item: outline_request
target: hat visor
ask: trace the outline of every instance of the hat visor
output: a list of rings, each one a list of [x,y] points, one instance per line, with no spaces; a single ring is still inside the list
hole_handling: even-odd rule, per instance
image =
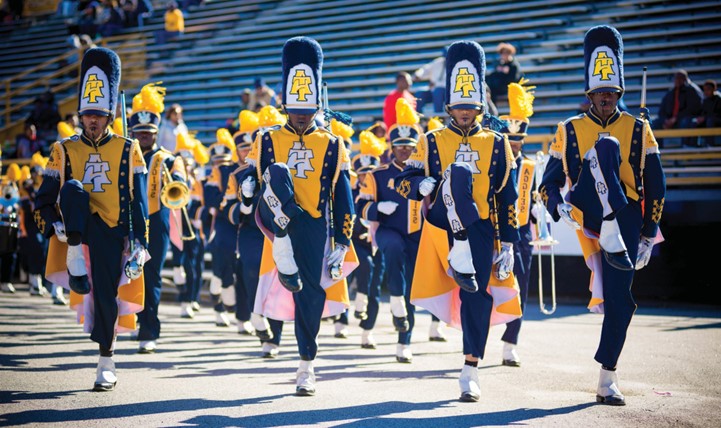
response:
[[[137,125],[132,128],[133,133],[134,132],[146,132],[157,133],[158,131],[158,127],[154,125]]]
[[[108,110],[87,108],[79,111],[78,114],[82,116],[83,115],[89,115],[106,116],[108,117],[112,115],[111,114]]]
[[[588,94],[603,93],[607,93],[605,92],[612,93],[621,93],[623,92],[620,88],[616,87],[598,87],[600,88],[595,88],[587,92]]]
[[[319,109],[309,108],[290,108],[286,107],[286,112],[292,114],[306,115],[310,115],[315,114],[318,110]]]
[[[483,106],[481,104],[463,103],[457,103],[455,104],[449,104],[448,107],[450,109],[469,109],[482,110]]]
[[[405,138],[400,138],[393,140],[391,145],[394,146],[416,146],[417,144],[417,140]]]
[[[244,142],[237,144],[236,147],[237,150],[249,149],[252,147],[252,143],[248,142]]]

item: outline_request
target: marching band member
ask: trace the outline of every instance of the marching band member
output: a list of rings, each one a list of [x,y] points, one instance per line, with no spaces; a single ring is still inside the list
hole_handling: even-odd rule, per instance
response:
[[[340,314],[349,307],[346,277],[357,265],[350,241],[354,218],[352,195],[349,180],[349,156],[341,140],[315,124],[314,117],[321,108],[321,74],[323,58],[321,47],[315,40],[305,37],[297,37],[287,40],[282,50],[283,80],[283,108],[290,118],[284,126],[276,126],[258,135],[250,155],[248,173],[241,181],[243,202],[248,204],[258,186],[262,200],[258,204],[258,225],[267,237],[254,310],[272,319],[293,321],[301,362],[296,374],[296,395],[315,395],[315,373],[313,362],[319,349],[317,339],[322,318]],[[271,250],[275,269],[267,256]]]
[[[157,145],[156,140],[164,104],[165,89],[152,83],[144,86],[139,93],[133,98],[131,115],[129,119],[129,126],[132,136],[138,141],[148,168],[147,189],[149,224],[149,234],[148,249],[150,256],[144,270],[145,293],[144,308],[138,315],[139,329],[138,333],[139,353],[146,354],[155,352],[161,329],[161,323],[158,315],[162,286],[161,272],[164,266],[172,234],[176,243],[179,239],[180,232],[175,221],[171,221],[171,209],[165,205],[161,195],[172,181],[184,182],[186,178],[184,165],[181,158],[175,156],[167,150]]]
[[[352,240],[359,260],[359,266],[351,275],[356,283],[356,294],[354,304],[354,317],[360,320],[361,333],[361,349],[376,349],[377,345],[372,334],[379,311],[381,291],[381,282],[384,270],[383,252],[378,250],[372,243],[372,237],[368,227],[370,223],[357,216],[354,224]],[[380,156],[385,152],[387,144],[368,129],[359,133],[360,152],[352,158],[351,182],[353,198],[358,205],[361,186],[366,179],[367,175],[380,165]]]
[[[476,117],[484,113],[485,103],[484,92],[485,58],[482,48],[474,41],[458,41],[449,46],[446,63],[446,107],[452,119],[446,127],[428,132],[425,139],[420,140],[404,171],[396,180],[396,190],[402,195],[415,200],[422,200],[427,197],[430,204],[422,232],[410,302],[425,308],[453,327],[462,329],[464,362],[459,381],[462,401],[479,401],[478,359],[483,359],[490,326],[507,322],[521,315],[517,287],[513,274],[513,243],[519,240],[515,210],[517,195],[515,187],[516,172],[511,149],[506,136],[481,127]]]
[[[35,219],[40,232],[51,238],[46,269],[47,279],[71,289],[71,307],[78,311],[78,320],[84,323],[85,330],[99,346],[100,354],[93,391],[107,391],[114,389],[117,379],[113,355],[117,333],[135,330],[136,314],[143,309],[143,287],[142,267],[147,256],[147,204],[146,167],[138,142],[112,133],[107,129],[116,111],[121,64],[117,53],[105,48],[93,48],[86,51],[81,64],[78,111],[83,127],[82,133],[54,144],[41,186],[36,196]]]
[[[356,210],[364,220],[371,222],[370,228],[373,241],[384,254],[386,268],[389,276],[388,283],[393,324],[398,334],[398,340],[396,348],[396,360],[402,363],[411,363],[413,358],[410,346],[412,332],[415,322],[415,308],[410,301],[411,286],[422,225],[421,202],[414,200],[409,200],[395,191],[396,181],[423,133],[419,125],[419,117],[408,101],[402,98],[396,101],[397,122],[391,126],[388,133],[393,157],[392,161],[382,165],[370,172],[362,185],[357,203]]]
[[[596,398],[598,402],[611,405],[625,405],[625,397],[620,391],[616,368],[636,306],[631,290],[635,269],[639,270],[649,262],[653,245],[661,240],[658,225],[662,214],[665,195],[665,176],[662,168],[658,144],[645,117],[637,118],[618,109],[618,103],[625,90],[623,68],[623,42],[618,30],[609,26],[596,26],[587,31],[584,38],[585,92],[592,105],[587,113],[572,117],[559,124],[554,140],[549,151],[550,157],[539,191],[554,221],[562,219],[575,228],[587,265],[592,272],[591,283],[592,298],[588,308],[593,312],[604,314],[600,342],[594,358],[601,366]],[[570,189],[564,197],[560,191],[570,181]]]
[[[230,223],[227,217],[218,214],[223,198],[226,193],[229,176],[237,167],[237,155],[233,138],[227,129],[221,128],[216,131],[217,141],[209,147],[211,161],[213,165],[210,176],[204,186],[204,201],[208,211],[213,220],[207,247],[211,251],[213,275],[210,284],[210,293],[215,302],[216,325],[220,327],[230,326],[229,311],[235,311],[239,309],[242,313],[235,315],[242,321],[239,328],[251,327],[249,322],[250,314],[246,309],[247,305],[247,297],[243,288],[237,296],[235,285],[234,267],[235,263],[236,227]],[[237,300],[242,303],[236,306]],[[249,330],[247,334],[254,333]]]
[[[15,288],[12,282],[14,276],[18,253],[18,239],[20,232],[18,226],[18,219],[20,208],[20,196],[17,182],[21,179],[21,171],[20,166],[14,163],[8,166],[5,176],[0,177],[0,189],[2,193],[0,196],[0,219],[6,223],[5,230],[7,234],[6,244],[6,248],[2,248],[0,252],[0,282],[3,292],[10,293],[15,293]]]

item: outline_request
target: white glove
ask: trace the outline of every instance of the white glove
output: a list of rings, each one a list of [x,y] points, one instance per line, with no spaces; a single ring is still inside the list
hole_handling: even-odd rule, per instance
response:
[[[53,227],[55,231],[56,236],[59,241],[64,243],[67,242],[67,238],[65,230],[64,223],[60,221],[57,221],[53,223]]]
[[[211,216],[215,217],[217,213],[217,209],[214,207],[210,207],[208,211]]]
[[[243,196],[247,198],[252,198],[255,190],[256,184],[255,180],[252,176],[248,176],[242,183],[241,186],[241,191]]]
[[[191,222],[192,226],[199,230],[202,229],[202,221],[199,219],[192,219]]]
[[[573,209],[573,205],[566,203],[562,203],[557,206],[557,211],[560,216],[572,229],[579,230],[581,229],[581,225],[571,217],[571,213]]]
[[[419,185],[419,191],[422,196],[428,196],[434,189],[437,182],[436,178],[430,177],[426,177]]]
[[[337,265],[340,265],[343,261],[348,250],[348,246],[341,244],[336,244],[334,250],[328,255],[327,260],[327,264],[329,267]]]
[[[146,250],[136,239],[134,249],[129,258],[133,259],[133,257],[141,268],[145,263],[146,259]]]
[[[378,203],[377,204],[377,210],[382,213],[386,215],[390,215],[390,214],[394,213],[398,205],[398,203],[391,201],[383,201]]]
[[[241,202],[240,207],[240,212],[245,215],[247,215],[251,213],[252,211],[252,205],[245,205],[245,204]]]
[[[635,269],[639,270],[646,266],[650,260],[650,258],[654,244],[654,238],[649,238],[641,235],[638,251]]]
[[[498,265],[497,276],[498,279],[503,280],[507,279],[513,270],[514,264],[513,243],[501,242],[501,248],[500,252],[494,251],[493,263]]]
[[[547,223],[553,222],[552,221],[552,219],[550,215],[543,205],[542,203],[536,202],[532,204],[531,212],[533,216],[537,221],[541,221],[541,216],[545,214],[545,219]]]

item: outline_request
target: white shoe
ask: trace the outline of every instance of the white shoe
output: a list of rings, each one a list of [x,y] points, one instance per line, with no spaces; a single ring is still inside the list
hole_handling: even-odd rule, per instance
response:
[[[626,404],[624,395],[620,392],[618,378],[616,371],[612,371],[601,368],[597,392],[596,401],[604,404],[621,406]]]
[[[460,401],[467,402],[477,402],[480,398],[480,384],[478,374],[478,368],[467,365],[464,364],[459,380],[459,383],[461,391]]]
[[[315,395],[315,386],[316,380],[312,361],[301,361],[299,368],[296,373],[296,395],[301,396],[310,396]]]
[[[227,312],[216,312],[216,317],[215,322],[216,326],[221,327],[226,327],[230,326],[230,320],[227,314]]]
[[[99,359],[98,365],[96,369],[96,379],[94,384],[93,391],[109,391],[113,390],[117,382],[116,370],[114,362],[111,357],[101,357]]]
[[[199,312],[200,310],[200,306],[199,302],[195,301],[192,301],[194,302],[191,302],[191,307],[194,312]]]
[[[453,245],[449,252],[448,259],[452,269],[461,274],[475,274],[476,272],[473,264],[472,253],[468,239],[464,240],[456,240],[454,237]]]
[[[521,364],[520,359],[516,351],[516,345],[504,341],[503,352],[503,358],[502,365],[507,366],[516,367],[520,367]]]
[[[410,346],[411,345],[397,344],[396,349],[396,358],[398,362],[403,363],[412,363],[413,355]]]
[[[365,328],[362,332],[361,339],[361,348],[366,349],[376,349],[377,345],[374,339],[372,332],[372,330],[365,330]]]
[[[31,296],[44,296],[48,293],[42,282],[42,276],[37,274],[32,274],[28,276],[28,282],[30,286],[30,290],[29,291]]]
[[[179,266],[175,266],[173,269],[173,282],[177,285],[182,285],[186,284],[186,273],[183,267]]]
[[[143,354],[148,354],[153,353],[156,351],[157,345],[156,341],[152,340],[147,340],[149,341],[141,341],[140,340],[138,353]]]
[[[69,273],[74,276],[82,276],[87,275],[86,265],[84,253],[82,245],[69,245],[67,251],[66,262]]]
[[[0,289],[3,291],[1,292],[10,293],[15,293],[16,291],[12,283],[2,283],[1,285],[0,283]]]
[[[340,322],[336,322],[334,323],[335,331],[335,338],[347,338],[349,333],[348,329],[346,325]]]
[[[294,255],[291,241],[289,236],[288,235],[281,237],[275,237],[273,244],[273,249],[272,254],[278,271],[286,275],[293,275],[298,272],[298,268],[294,259]]]
[[[269,342],[264,342],[262,346],[262,357],[265,358],[275,358],[278,356],[279,352],[279,346],[273,343]]]
[[[238,333],[244,335],[255,335],[255,330],[252,325],[250,321],[246,321],[242,322],[239,321],[237,325]]]
[[[446,342],[447,340],[443,332],[443,326],[440,321],[432,321],[430,326],[429,333],[429,340],[431,341]]]
[[[181,302],[180,311],[180,316],[181,318],[190,319],[194,318],[195,314],[192,308],[191,303],[187,302]]]

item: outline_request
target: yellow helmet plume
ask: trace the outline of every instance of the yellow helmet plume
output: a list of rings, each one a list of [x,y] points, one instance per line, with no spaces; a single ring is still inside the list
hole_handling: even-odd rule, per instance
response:
[[[62,121],[61,121],[57,123],[57,128],[59,139],[62,140],[68,138],[71,136],[76,134],[75,130],[71,125],[66,122]]]
[[[430,131],[436,129],[443,128],[444,126],[442,122],[438,116],[435,116],[430,119],[429,120],[427,126],[428,131]]]
[[[239,114],[239,132],[244,133],[251,133],[258,129],[259,125],[259,114],[256,113],[250,110],[242,110]]]
[[[45,157],[42,156],[41,152],[37,152],[32,155],[30,163],[30,167],[33,167],[38,166],[44,169],[46,166],[48,162],[49,158]]]
[[[385,141],[377,137],[372,132],[365,130],[367,131],[363,131],[359,134],[360,148],[360,153],[365,155],[380,156],[386,149],[387,145]]]
[[[123,136],[123,124],[122,117],[119,117],[115,118],[112,124],[112,130],[115,134]]]
[[[331,119],[330,127],[333,134],[342,138],[345,140],[349,140],[353,136],[355,131],[353,130],[352,126],[346,124],[335,119]]]
[[[272,106],[268,105],[262,107],[259,113],[258,112],[259,127],[264,127],[262,128],[278,125],[285,125],[287,121],[286,116],[282,114],[279,110]]]
[[[31,173],[30,168],[28,165],[24,165],[21,169],[20,177],[20,181],[23,182],[30,179],[31,177]]]
[[[523,77],[518,83],[510,83],[508,86],[508,99],[510,110],[510,117],[518,119],[527,119],[533,115],[533,102],[535,98],[533,91],[536,87],[527,85],[529,81]]]
[[[396,102],[396,118],[397,116],[396,125],[414,125],[420,123],[420,118],[418,114],[408,101],[404,98],[399,98]]]
[[[166,92],[166,88],[157,86],[163,82],[160,82],[146,84],[141,90],[141,92],[133,97],[132,106],[133,112],[148,111],[158,114],[158,115],[164,111],[164,99]]]
[[[204,165],[210,161],[210,155],[207,147],[202,144],[199,140],[192,138],[196,143],[193,148],[193,154],[196,161],[199,165]]]
[[[219,128],[216,132],[217,145],[218,144],[226,147],[230,150],[232,162],[237,162],[238,160],[235,144],[232,136],[227,128]]]
[[[21,178],[21,170],[18,164],[17,163],[13,163],[7,167],[6,178],[10,181],[16,182],[20,180]]]
[[[176,136],[176,143],[175,152],[178,153],[184,151],[193,152],[196,144],[196,140],[192,139],[192,137],[186,133],[182,132]]]

